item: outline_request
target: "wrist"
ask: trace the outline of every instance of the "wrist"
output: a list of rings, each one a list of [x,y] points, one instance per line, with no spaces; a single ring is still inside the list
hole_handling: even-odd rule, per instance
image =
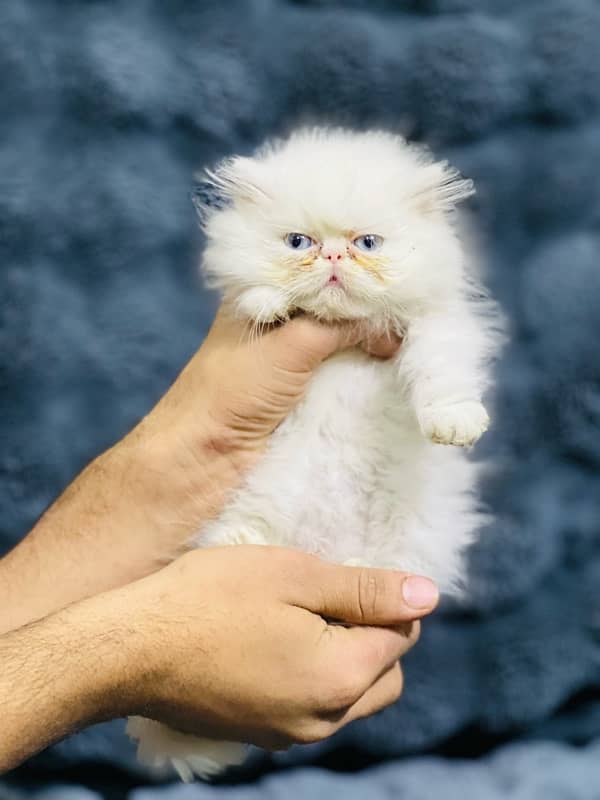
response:
[[[122,623],[117,624],[109,602],[105,609],[100,596],[71,606],[50,616],[0,637],[0,703],[4,735],[0,739],[0,771],[9,769],[39,751],[81,728],[126,713],[129,705],[129,688],[136,676],[131,664],[136,662]]]
[[[244,441],[244,437],[223,422],[209,410],[198,410],[193,420],[182,418],[157,430],[158,424],[145,420],[127,437],[103,457],[108,460],[116,458],[125,465],[122,470],[126,476],[127,491],[134,504],[144,511],[148,528],[160,531],[161,542],[171,534],[174,543],[179,545],[177,555],[202,525],[220,513],[229,492],[239,484],[243,476],[260,455],[261,448],[253,442]]]
[[[145,689],[160,677],[154,675],[154,650],[161,650],[155,641],[149,641],[146,628],[139,614],[135,594],[136,583],[104,593],[71,605],[48,619],[59,635],[64,630],[64,641],[69,642],[76,666],[75,673],[77,677],[75,690],[68,696],[77,707],[75,719],[71,719],[72,724],[82,726],[139,713],[146,702]]]

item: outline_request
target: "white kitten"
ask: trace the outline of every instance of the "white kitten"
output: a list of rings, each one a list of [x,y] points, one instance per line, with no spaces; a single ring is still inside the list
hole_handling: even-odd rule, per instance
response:
[[[354,349],[331,357],[318,370],[302,403],[273,434],[269,450],[219,517],[198,534],[197,546],[250,543],[289,545],[337,562],[395,568],[433,577],[445,593],[457,590],[463,574],[463,552],[484,520],[474,496],[477,468],[461,448],[474,444],[489,425],[481,397],[489,381],[489,361],[499,343],[494,306],[482,297],[454,224],[453,206],[472,193],[472,185],[444,163],[434,162],[425,151],[387,132],[358,133],[337,129],[309,129],[264,147],[253,157],[228,159],[207,176],[224,203],[202,209],[208,243],[203,266],[209,285],[219,288],[242,316],[257,323],[275,322],[301,311],[323,320],[359,320],[372,332],[395,331],[404,337],[397,357],[385,363]],[[208,774],[244,758],[244,745],[211,742],[179,734],[158,723],[135,718],[128,731],[140,741],[141,756],[155,764],[171,762],[185,780]]]

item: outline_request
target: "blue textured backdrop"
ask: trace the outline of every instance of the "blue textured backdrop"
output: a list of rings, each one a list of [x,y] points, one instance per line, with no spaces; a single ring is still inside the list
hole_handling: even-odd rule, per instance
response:
[[[484,489],[498,519],[473,552],[469,607],[439,614],[426,625],[420,645],[406,658],[406,693],[398,705],[343,732],[326,744],[275,757],[279,767],[322,758],[352,766],[374,759],[412,757],[351,781],[332,774],[286,771],[268,788],[276,796],[364,796],[440,797],[439,788],[465,794],[477,774],[477,799],[497,798],[499,780],[515,788],[510,797],[548,798],[548,787],[561,787],[571,799],[600,797],[600,410],[600,4],[594,0],[384,0],[336,2],[145,0],[2,0],[0,18],[0,546],[13,544],[86,461],[126,431],[156,400],[204,336],[215,302],[199,288],[195,267],[200,242],[189,197],[194,170],[224,154],[249,150],[266,137],[303,120],[389,127],[429,143],[475,180],[479,192],[472,203],[491,269],[491,286],[512,320],[513,340],[499,368],[495,426],[481,448],[500,468]],[[64,770],[88,761],[121,765],[109,782],[143,781],[122,734],[122,723],[97,727],[56,747],[16,774],[13,781],[66,780]],[[421,758],[426,751],[467,755],[513,736],[525,740],[516,748],[470,765]],[[88,769],[77,776],[91,784],[102,780]],[[216,790],[230,797],[251,797],[241,789]],[[173,797],[209,797],[201,789]],[[530,776],[549,775],[546,785]]]

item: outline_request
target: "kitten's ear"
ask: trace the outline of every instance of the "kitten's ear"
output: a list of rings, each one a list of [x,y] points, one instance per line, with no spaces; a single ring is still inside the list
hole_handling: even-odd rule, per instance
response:
[[[212,214],[225,208],[231,205],[231,202],[219,188],[213,184],[210,180],[199,175],[197,177],[198,181],[191,193],[191,198],[201,223],[205,223]]]
[[[237,201],[256,202],[267,197],[266,192],[258,185],[257,164],[253,159],[241,157],[233,157],[222,161],[213,169],[206,169],[203,175],[197,176],[199,181],[192,194],[192,200],[202,223],[213,213],[232,205]]]
[[[420,209],[426,212],[447,212],[452,210],[455,206],[475,193],[473,181],[463,177],[459,171],[452,167],[446,162],[435,162],[425,165],[420,172],[419,184],[416,188],[413,196]]]

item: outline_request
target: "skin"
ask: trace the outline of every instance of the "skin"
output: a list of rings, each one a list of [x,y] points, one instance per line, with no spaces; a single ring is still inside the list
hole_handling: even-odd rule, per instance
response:
[[[220,509],[226,496],[263,452],[271,433],[302,397],[313,370],[334,351],[359,344],[377,357],[388,357],[399,347],[396,341],[365,342],[358,327],[322,325],[302,317],[249,338],[243,325],[222,308],[206,340],[159,403],[128,436],[92,462],[49,509],[26,538],[0,562],[0,710],[3,728],[0,744],[0,770],[9,769],[43,747],[88,724],[118,716],[142,714],[189,732],[277,747],[324,738],[348,722],[395,702],[403,686],[399,659],[417,641],[420,618],[436,607],[437,591],[429,580],[396,572],[332,565],[303,553],[271,547],[219,548],[187,552],[190,536]],[[338,620],[361,626],[348,628],[327,621]]]

